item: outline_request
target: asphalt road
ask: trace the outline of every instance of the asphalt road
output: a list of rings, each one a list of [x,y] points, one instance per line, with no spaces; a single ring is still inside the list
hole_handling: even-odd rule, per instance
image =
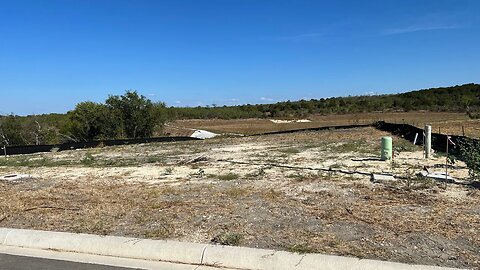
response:
[[[94,264],[72,262],[66,261],[47,259],[31,257],[13,255],[3,254],[0,253],[0,269],[3,270],[131,270],[135,268],[129,268],[117,267]]]

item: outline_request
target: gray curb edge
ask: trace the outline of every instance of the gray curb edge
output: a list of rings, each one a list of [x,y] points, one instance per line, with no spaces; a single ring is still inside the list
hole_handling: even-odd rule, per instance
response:
[[[399,269],[416,270],[455,269],[434,266],[414,265],[383,261],[319,254],[301,254],[279,251],[241,247],[224,246],[163,240],[156,240],[85,234],[4,228],[0,228],[0,245],[47,250],[53,250],[100,255],[127,258],[179,263],[184,264],[212,266],[238,269],[273,270],[285,270],[289,269],[304,270],[320,269],[325,270],[349,270],[353,269],[364,270],[395,270]]]

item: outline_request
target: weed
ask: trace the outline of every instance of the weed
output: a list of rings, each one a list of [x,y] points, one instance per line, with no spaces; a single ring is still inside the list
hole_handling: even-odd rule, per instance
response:
[[[317,251],[317,250],[307,245],[303,244],[294,244],[296,245],[287,246],[286,249],[290,252],[292,252],[301,254],[312,253],[316,253]]]
[[[171,230],[164,225],[163,225],[151,230],[149,230],[143,233],[144,237],[148,238],[152,238],[161,239],[167,238],[171,236]]]
[[[308,179],[309,177],[303,174],[297,172],[295,173],[294,173],[287,175],[287,178],[295,179],[295,180],[300,182]]]
[[[205,172],[204,169],[200,168],[199,168],[197,172],[190,174],[191,177],[202,178],[205,176]],[[216,177],[212,175],[208,175],[212,178],[216,178]]]
[[[406,177],[404,181],[405,185],[405,189],[408,190],[417,189],[415,190],[423,189],[427,189],[431,188],[436,184],[435,180],[428,178],[422,177],[417,175],[417,172],[420,170],[421,166],[417,165],[410,165],[405,171]]]
[[[145,163],[160,163],[164,162],[164,157],[154,156],[147,156],[145,160]]]
[[[365,154],[377,154],[377,150],[372,148],[372,146],[368,144],[364,141],[350,141],[352,142],[348,142],[335,145],[331,148],[332,152],[344,153],[348,153],[355,152]]]
[[[223,245],[235,246],[239,245],[242,239],[243,238],[241,234],[235,233],[221,233],[213,238],[211,241],[213,243]]]
[[[226,191],[225,193],[228,197],[233,198],[237,198],[245,196],[249,193],[249,190],[245,188],[235,187]]]
[[[95,162],[95,157],[90,153],[86,153],[84,157],[80,160],[81,164],[85,165],[86,166],[92,166]]]
[[[217,175],[217,179],[219,180],[228,181],[234,180],[240,177],[238,176],[240,175],[233,173],[226,173],[228,174]]]
[[[273,201],[277,200],[277,199],[282,197],[283,194],[281,192],[270,189],[270,190],[262,194],[263,199],[271,201]]]
[[[393,173],[396,169],[400,168],[400,164],[394,160],[393,159],[390,163],[391,170]]]
[[[104,224],[103,220],[97,220],[99,221],[95,222],[91,228],[92,231],[97,234],[103,235],[107,235],[109,232],[110,231],[106,228],[106,224]]]
[[[163,174],[167,175],[171,175],[174,171],[174,168],[170,167],[169,167],[165,169],[165,173]]]
[[[333,164],[328,168],[332,169],[336,169],[341,168],[344,166],[342,165],[344,164],[340,163],[337,162]]]
[[[395,153],[402,152],[412,152],[420,150],[421,147],[416,145],[415,145],[409,141],[404,139],[399,139],[394,142],[394,146],[393,149]]]
[[[277,151],[287,154],[296,154],[302,152],[297,148],[282,148],[284,149],[280,149]]]
[[[258,171],[246,174],[245,177],[250,179],[255,178],[263,177],[266,173],[264,168],[260,168]]]

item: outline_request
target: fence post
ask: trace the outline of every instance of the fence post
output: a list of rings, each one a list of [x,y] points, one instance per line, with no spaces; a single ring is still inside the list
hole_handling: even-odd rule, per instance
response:
[[[462,126],[462,132],[463,136],[465,136],[465,132],[463,124]]]

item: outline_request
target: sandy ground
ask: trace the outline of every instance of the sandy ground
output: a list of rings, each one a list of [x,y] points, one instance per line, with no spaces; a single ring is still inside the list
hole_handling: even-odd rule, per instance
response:
[[[129,236],[202,242],[209,242],[304,252],[318,252],[414,263],[461,267],[480,267],[480,235],[478,231],[480,223],[480,190],[461,184],[447,184],[415,177],[416,173],[424,168],[443,173],[445,158],[438,154],[428,161],[423,159],[422,149],[394,136],[394,148],[397,153],[393,162],[378,161],[380,138],[389,134],[370,128],[234,138],[217,138],[199,141],[121,146],[10,157],[6,160],[0,160],[0,174],[20,173],[32,175],[33,179],[17,183],[0,182],[0,226]],[[404,178],[384,183],[372,183],[368,175],[335,173],[339,169],[351,172],[390,173]],[[461,183],[468,183],[468,171],[460,161],[448,170]]]

